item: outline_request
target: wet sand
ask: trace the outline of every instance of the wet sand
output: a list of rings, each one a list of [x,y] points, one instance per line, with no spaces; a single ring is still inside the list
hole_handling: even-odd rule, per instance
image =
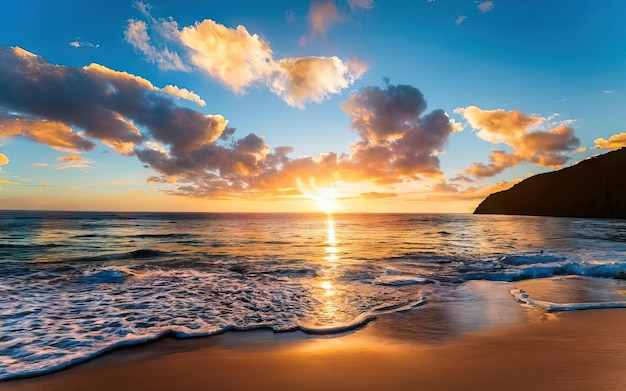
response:
[[[166,339],[142,346],[118,350],[83,364],[45,376],[0,382],[1,390],[340,390],[625,390],[626,383],[626,309],[605,309],[552,314],[522,308],[507,298],[485,300],[473,300],[481,305],[476,308],[491,308],[480,313],[484,323],[470,331],[451,332],[458,320],[468,318],[451,307],[435,305],[406,313],[383,316],[359,330],[341,335],[315,336],[298,333],[275,334],[269,331],[233,332],[206,338],[183,340]]]
[[[626,390],[626,309],[585,311],[563,314],[556,318],[493,329],[437,344],[422,344],[377,337],[374,323],[367,329],[339,337],[293,337],[273,339],[262,332],[254,333],[268,341],[246,344],[240,333],[227,334],[212,343],[189,351],[168,352],[172,344],[186,345],[181,349],[191,349],[190,341],[168,341],[111,353],[108,357],[45,376],[0,383],[0,389],[7,390],[324,390],[452,390],[471,389],[494,390],[578,390],[583,389],[606,390]],[[123,359],[129,350],[144,350],[135,357]]]

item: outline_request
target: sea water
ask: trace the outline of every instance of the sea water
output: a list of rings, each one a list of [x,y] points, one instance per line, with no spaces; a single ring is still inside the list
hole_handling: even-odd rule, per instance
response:
[[[43,373],[79,362],[118,346],[148,342],[168,334],[180,337],[205,336],[231,330],[271,329],[276,332],[299,330],[309,333],[337,333],[361,326],[382,313],[411,310],[420,311],[475,281],[522,281],[558,276],[581,276],[597,283],[600,293],[572,302],[559,302],[559,291],[552,297],[531,298],[523,289],[512,289],[510,300],[548,310],[564,310],[626,306],[626,250],[626,220],[449,214],[226,214],[204,213],[113,213],[0,211],[0,379]]]

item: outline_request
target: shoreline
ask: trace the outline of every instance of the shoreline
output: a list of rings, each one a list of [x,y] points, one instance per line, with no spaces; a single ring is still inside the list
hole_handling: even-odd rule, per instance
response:
[[[412,311],[383,315],[359,329],[339,334],[313,335],[301,332],[277,333],[268,330],[232,331],[208,337],[185,339],[166,338],[147,344],[116,349],[88,361],[46,375],[0,381],[0,389],[11,390],[202,390],[206,389],[233,390],[251,389],[258,390],[344,390],[348,389],[371,390],[447,390],[470,389],[493,390],[591,389],[614,390],[626,389],[626,335],[622,332],[626,321],[626,309],[608,309],[550,313],[521,307],[510,295],[502,295],[511,284],[477,283],[467,285],[474,295],[469,303],[454,307],[454,303],[428,305]]]

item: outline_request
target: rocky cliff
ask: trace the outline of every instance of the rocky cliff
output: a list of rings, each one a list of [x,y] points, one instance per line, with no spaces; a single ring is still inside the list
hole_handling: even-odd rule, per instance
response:
[[[474,214],[503,214],[553,216],[588,217],[626,218],[626,147],[621,149],[587,159],[573,166],[556,171],[537,175],[526,179],[507,190],[489,195],[475,210]]]

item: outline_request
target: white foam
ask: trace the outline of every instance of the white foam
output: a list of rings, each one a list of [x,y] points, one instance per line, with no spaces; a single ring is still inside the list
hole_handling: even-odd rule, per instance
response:
[[[512,289],[510,292],[519,303],[533,307],[541,308],[547,311],[570,311],[581,310],[598,309],[621,308],[626,308],[626,301],[595,302],[589,303],[556,303],[548,301],[538,300],[531,299],[527,293],[520,289]]]
[[[299,321],[298,324],[298,328],[306,333],[315,334],[327,334],[338,333],[356,329],[364,325],[373,320],[378,316],[395,312],[402,312],[410,310],[426,304],[426,300],[422,298],[419,300],[401,305],[378,307],[361,314],[350,321],[328,326],[321,326]]]
[[[414,302],[417,288],[398,292],[396,287],[373,284],[357,280],[320,284],[319,278],[310,278],[307,272],[300,278],[279,277],[262,273],[246,275],[226,269],[211,273],[194,269],[163,269],[156,267],[102,266],[77,269],[54,279],[42,278],[42,271],[5,278],[0,285],[3,294],[0,307],[0,379],[44,373],[83,361],[116,347],[147,342],[171,333],[179,337],[206,336],[230,330],[271,329],[277,332],[300,330],[311,333],[334,333],[358,327],[384,312],[400,311],[420,305],[422,301]]]
[[[380,276],[375,279],[375,283],[380,285],[393,286],[416,285],[422,285],[432,283],[432,281],[428,279],[415,276],[397,275],[387,275],[385,276]]]

